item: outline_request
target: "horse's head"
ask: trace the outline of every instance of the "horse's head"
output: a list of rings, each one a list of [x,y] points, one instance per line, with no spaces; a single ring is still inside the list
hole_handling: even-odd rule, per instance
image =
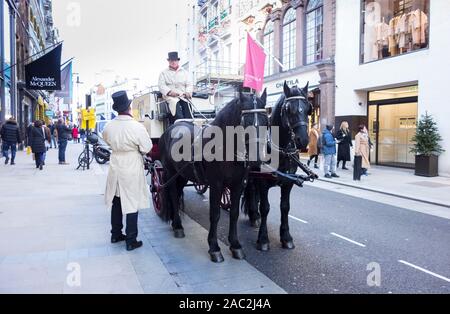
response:
[[[282,125],[284,128],[288,128],[295,138],[295,142],[298,149],[306,149],[309,143],[309,117],[312,114],[313,108],[308,99],[309,82],[303,89],[300,89],[296,86],[290,88],[285,81],[284,88],[285,99],[281,109],[282,121]]]

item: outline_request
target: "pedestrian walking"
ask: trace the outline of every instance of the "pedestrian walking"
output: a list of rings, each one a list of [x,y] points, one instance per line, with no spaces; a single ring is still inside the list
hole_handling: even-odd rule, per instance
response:
[[[324,168],[325,178],[331,179],[332,178],[339,178],[336,172],[336,152],[337,154],[336,146],[337,142],[332,132],[334,130],[334,126],[328,124],[323,132],[323,152],[325,161],[324,162]]]
[[[72,137],[75,144],[78,143],[79,143],[79,130],[77,126],[75,124],[72,130]]]
[[[66,161],[66,151],[68,142],[71,138],[71,136],[72,132],[70,128],[65,125],[63,120],[61,119],[60,118],[56,127],[58,140],[59,152],[58,157],[60,166],[61,165],[69,165]]]
[[[44,121],[41,121],[42,125],[43,132],[45,133],[45,139],[46,137],[45,144],[46,149],[45,152],[44,151],[42,162],[43,160],[43,166],[45,166],[46,158],[47,153],[51,146],[51,133],[50,129],[46,126]]]
[[[80,132],[81,142],[84,143],[86,139],[86,131],[85,129],[81,129]]]
[[[111,210],[112,237],[110,242],[115,243],[126,241],[126,250],[131,251],[141,247],[143,243],[137,240],[138,232],[138,210],[150,208],[150,199],[149,188],[146,180],[142,155],[146,155],[151,151],[152,145],[149,135],[143,125],[134,120],[131,114],[131,103],[125,91],[114,93],[112,96],[114,102],[113,109],[120,114],[118,117],[107,125],[103,133],[103,137],[107,144],[111,147],[112,151],[108,177],[106,186],[105,199],[107,205]],[[123,225],[123,215],[126,215],[126,235],[122,233]]]
[[[351,161],[351,147],[353,147],[352,138],[348,122],[344,121],[341,125],[340,129],[336,136],[338,143],[337,167],[338,169],[341,162],[343,163],[342,168],[344,170],[348,170],[346,163]]]
[[[49,130],[50,130],[51,138],[50,148],[53,149],[53,148],[57,149],[58,148],[57,141],[57,136],[56,127],[53,121],[52,120],[48,126]]]
[[[5,122],[0,131],[2,142],[2,154],[5,159],[5,165],[8,165],[9,161],[11,160],[11,165],[15,165],[15,160],[17,148],[17,144],[21,143],[21,139],[20,132],[17,122],[13,116],[7,121]],[[9,152],[11,149],[11,159],[9,157]]]
[[[362,175],[368,175],[368,171],[371,167],[370,162],[370,150],[371,148],[369,135],[367,129],[364,125],[360,125],[362,126],[359,126],[359,133],[356,135],[355,140],[355,156],[363,158],[362,159]]]
[[[308,162],[308,167],[314,159],[314,167],[315,169],[319,169],[318,163],[319,157],[319,152],[320,154],[318,143],[319,145],[320,133],[319,127],[318,123],[314,123],[312,128],[309,134],[309,144],[308,153],[310,158]]]
[[[46,134],[42,121],[36,121],[30,131],[30,141],[33,154],[34,152],[35,158],[36,167],[43,171],[44,161],[44,156],[46,149],[45,141],[51,142],[51,138],[46,136],[50,134]]]

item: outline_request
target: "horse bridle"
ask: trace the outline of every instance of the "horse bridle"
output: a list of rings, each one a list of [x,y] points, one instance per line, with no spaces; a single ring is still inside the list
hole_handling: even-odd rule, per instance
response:
[[[255,93],[253,96],[253,101],[254,109],[248,110],[243,110],[241,113],[241,117],[242,119],[241,124],[244,128],[245,127],[244,122],[243,120],[246,115],[249,115],[254,114],[255,122],[254,127],[258,128],[259,126],[258,119],[258,115],[263,114],[267,117],[267,110],[265,109],[258,109],[257,106],[257,98]]]
[[[286,98],[283,105],[282,112],[282,118],[284,118],[285,113],[287,109],[287,104],[292,101],[295,100],[306,100],[309,105],[311,105],[304,96],[291,96],[293,97]],[[287,118],[287,126],[289,127],[291,134],[294,134],[294,129],[300,126],[305,126],[307,127],[309,123],[306,119],[306,121],[300,121],[291,126],[291,124],[288,117]]]

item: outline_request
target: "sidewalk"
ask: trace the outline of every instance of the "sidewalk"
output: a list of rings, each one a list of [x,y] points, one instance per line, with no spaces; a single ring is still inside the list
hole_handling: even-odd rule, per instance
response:
[[[450,178],[444,177],[429,178],[416,176],[414,174],[414,170],[376,166],[372,166],[369,176],[362,176],[361,181],[353,181],[353,168],[350,163],[346,166],[350,169],[347,172],[339,168],[337,172],[340,178],[334,179],[326,179],[323,174],[323,170],[316,170],[316,173],[320,175],[320,181],[329,184],[335,184],[364,190],[407,199],[444,207],[450,208]],[[302,160],[305,162],[308,160]]]
[[[0,293],[76,293],[127,293],[131,294],[154,293],[160,294],[213,293],[231,294],[286,293],[282,289],[248,263],[234,260],[225,244],[220,243],[226,260],[223,264],[216,265],[209,261],[206,230],[185,215],[183,219],[187,237],[181,240],[175,239],[169,226],[165,224],[149,209],[141,212],[139,222],[140,238],[144,243],[144,248],[128,253],[123,244],[110,244],[110,215],[103,204],[103,197],[107,168],[94,164],[91,171],[75,171],[77,158],[82,149],[81,145],[68,144],[68,155],[69,166],[57,166],[57,150],[51,150],[47,157],[47,165],[43,171],[36,170],[31,157],[19,151],[15,167],[4,165],[4,159],[0,159]]]

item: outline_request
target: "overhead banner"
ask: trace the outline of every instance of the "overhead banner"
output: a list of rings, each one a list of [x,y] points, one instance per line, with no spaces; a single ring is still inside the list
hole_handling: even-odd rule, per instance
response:
[[[55,93],[55,97],[61,98],[65,99],[62,101],[66,104],[71,104],[72,102],[72,89],[73,85],[72,78],[72,62],[69,62],[61,71],[61,90],[56,92]]]
[[[30,90],[38,90],[57,91],[61,90],[61,62],[62,44],[61,44],[42,57],[29,64],[25,66],[26,78],[26,88]]]

